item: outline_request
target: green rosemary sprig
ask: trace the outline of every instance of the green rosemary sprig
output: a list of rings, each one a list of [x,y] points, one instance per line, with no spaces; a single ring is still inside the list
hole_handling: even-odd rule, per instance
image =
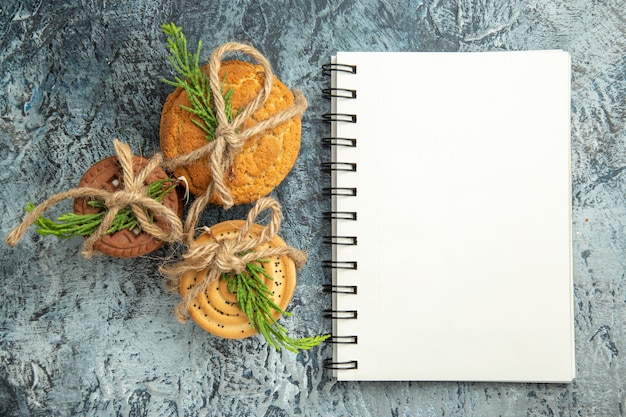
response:
[[[41,216],[35,221],[36,232],[42,235],[53,235],[63,239],[78,236],[87,236],[93,234],[99,227],[106,213],[106,207],[102,201],[98,200],[91,200],[86,203],[93,207],[103,209],[98,212],[90,214],[78,214],[70,212],[61,215],[55,221]],[[139,227],[139,223],[130,207],[126,207],[119,210],[114,219],[106,234],[111,234],[126,229],[133,231],[134,229]],[[177,186],[176,181],[170,178],[155,181],[148,185],[147,190],[147,195],[160,203],[165,196]],[[26,211],[30,212],[36,207],[32,202],[27,203]],[[153,213],[149,212],[151,221],[153,221]]]
[[[173,80],[163,79],[164,82],[174,87],[180,87],[184,89],[192,107],[180,106],[199,118],[191,120],[204,131],[208,140],[213,140],[215,130],[219,124],[211,101],[212,92],[207,74],[201,69],[199,64],[202,42],[198,40],[197,51],[193,54],[188,51],[186,39],[181,28],[172,23],[162,25],[162,31],[167,37],[167,47],[170,52],[168,59],[178,74]],[[233,89],[229,89],[226,93],[221,92],[224,98],[226,115],[229,121],[233,119],[232,100]]]
[[[238,304],[247,317],[251,326],[261,334],[271,346],[278,350],[283,347],[295,353],[317,346],[322,342],[331,336],[326,335],[296,339],[289,337],[287,329],[278,324],[272,313],[277,310],[281,315],[291,316],[291,313],[285,311],[272,301],[270,291],[264,282],[264,278],[273,279],[261,264],[270,261],[266,259],[260,259],[253,263],[248,263],[244,271],[238,274],[223,274],[222,279],[226,281],[229,291],[236,294]]]

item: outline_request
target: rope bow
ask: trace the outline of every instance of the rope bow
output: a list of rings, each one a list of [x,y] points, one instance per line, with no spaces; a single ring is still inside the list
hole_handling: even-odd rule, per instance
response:
[[[161,267],[162,273],[169,277],[168,288],[173,292],[178,292],[181,277],[188,272],[196,272],[207,270],[204,279],[196,284],[185,296],[176,308],[175,314],[179,321],[183,322],[187,320],[187,312],[193,301],[198,295],[206,291],[210,284],[219,279],[224,274],[238,274],[245,270],[247,264],[263,258],[269,258],[279,256],[289,256],[298,268],[306,261],[306,254],[289,246],[285,246],[262,248],[264,244],[269,242],[278,232],[282,220],[281,205],[273,198],[267,197],[258,200],[256,204],[249,212],[247,218],[236,237],[219,240],[213,236],[211,242],[199,244],[196,240],[190,243],[188,252],[183,255],[183,260],[170,267]],[[269,209],[271,213],[268,225],[263,227],[259,234],[249,233],[260,213]],[[210,228],[205,228],[206,233],[211,233]]]
[[[32,210],[18,226],[11,231],[6,240],[7,245],[14,246],[22,237],[28,228],[46,211],[57,203],[66,199],[83,198],[92,198],[102,201],[108,209],[98,229],[86,239],[83,246],[82,255],[86,257],[92,257],[94,250],[94,245],[100,237],[106,234],[112,223],[115,216],[122,208],[130,206],[143,231],[158,239],[168,242],[181,241],[183,231],[181,220],[174,211],[148,196],[145,182],[150,173],[162,163],[164,157],[159,153],[154,155],[140,171],[135,175],[133,171],[133,156],[129,146],[115,139],[114,144],[114,149],[123,173],[123,188],[112,192],[102,189],[90,187],[78,187],[52,196]],[[167,227],[162,229],[151,221],[148,210],[164,221]]]

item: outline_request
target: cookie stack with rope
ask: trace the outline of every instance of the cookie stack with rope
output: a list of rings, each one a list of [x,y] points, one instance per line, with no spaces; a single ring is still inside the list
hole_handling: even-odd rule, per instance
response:
[[[29,206],[30,212],[21,224],[7,237],[7,244],[16,245],[30,224],[36,223],[39,233],[70,237],[74,233],[86,236],[85,256],[104,246],[98,242],[119,232],[113,225],[130,223],[132,227],[121,227],[128,236],[145,234],[149,240],[184,243],[186,251],[178,262],[161,266],[160,270],[168,279],[167,288],[182,296],[174,314],[183,323],[190,317],[201,327],[216,336],[227,338],[241,338],[260,333],[272,347],[296,352],[316,346],[330,336],[326,335],[293,339],[277,321],[281,315],[290,315],[286,310],[296,287],[296,269],[306,261],[306,253],[288,246],[277,234],[283,217],[278,200],[267,196],[290,172],[298,156],[301,138],[301,117],[308,105],[301,92],[290,90],[275,77],[267,59],[252,46],[230,42],[216,49],[206,65],[199,66],[200,42],[196,54],[190,53],[181,28],[171,24],[162,26],[170,53],[169,59],[178,74],[174,81],[165,81],[177,88],[166,99],[161,118],[161,153],[135,167],[127,145],[115,142],[118,163],[122,172],[109,179],[104,194],[95,186],[84,186],[53,196],[38,206]],[[47,209],[65,198],[77,198],[75,207],[87,208],[88,214],[100,216],[91,230],[74,217],[84,214],[73,213],[70,233],[57,232],[67,226],[62,218],[56,223],[41,216]],[[227,209],[236,204],[255,203],[245,220],[233,220],[207,227],[198,225],[202,211],[211,204]],[[183,220],[180,206],[168,207],[160,202],[179,184],[195,196]],[[245,54],[257,64],[239,60],[223,61],[224,56],[233,53]],[[159,176],[160,183],[147,181],[156,170],[170,172],[172,177]],[[259,213],[270,212],[270,223],[264,226],[255,223]],[[167,201],[182,201],[170,196]],[[121,212],[129,218],[118,219]]]

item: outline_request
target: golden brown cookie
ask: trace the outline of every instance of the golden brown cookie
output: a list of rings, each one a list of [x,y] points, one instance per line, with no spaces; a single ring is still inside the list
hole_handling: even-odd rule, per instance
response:
[[[217,336],[225,338],[245,338],[257,333],[251,326],[246,316],[236,303],[236,295],[230,292],[225,281],[217,280],[210,284],[206,292],[197,296],[189,309],[190,317],[203,329]],[[262,265],[273,279],[265,278],[265,284],[273,294],[271,299],[284,311],[294,295],[296,280],[296,269],[293,260],[287,256],[277,257]],[[218,240],[235,238],[244,224],[244,220],[234,220],[217,224],[197,238],[197,243],[205,243],[214,242],[213,236]],[[185,296],[194,285],[206,277],[207,270],[195,272],[188,272],[181,277],[179,290],[181,297]],[[257,249],[282,246],[286,245],[283,239],[276,235],[270,241]],[[262,232],[263,227],[255,224],[250,229],[250,235],[255,236]],[[274,311],[273,318],[278,319],[280,314]]]
[[[230,171],[225,176],[225,184],[230,190],[235,204],[241,204],[255,201],[271,192],[286,176],[292,168],[296,160],[300,149],[301,135],[301,116],[296,116],[276,127],[248,139],[235,159]],[[165,157],[171,158],[191,152],[207,143],[206,134],[192,122],[193,115],[180,106],[192,107],[183,88],[179,87],[167,97],[162,113],[160,127],[160,144]],[[234,111],[244,107],[259,94],[264,82],[264,73],[261,66],[237,60],[222,62],[218,77],[224,81],[224,91],[233,90],[232,107]],[[279,112],[292,106],[294,102],[294,94],[276,76],[267,102],[244,123],[244,129],[270,118]],[[208,158],[203,158],[187,166],[177,168],[174,172],[175,177],[185,177],[189,185],[189,190],[195,195],[200,195],[205,192],[211,181]],[[221,204],[220,200],[211,202]]]

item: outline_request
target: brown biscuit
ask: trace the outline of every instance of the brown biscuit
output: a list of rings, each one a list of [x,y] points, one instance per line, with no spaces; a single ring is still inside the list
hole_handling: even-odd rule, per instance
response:
[[[122,230],[111,234],[105,234],[94,244],[94,248],[101,252],[113,257],[124,258],[132,258],[144,255],[163,246],[165,242],[150,235],[143,231],[137,234],[129,230]],[[79,182],[79,187],[86,187],[101,188],[113,193],[122,186],[122,170],[115,155],[98,162],[88,169]],[[163,204],[171,209],[182,218],[184,206],[183,202],[176,191],[172,191],[164,197]],[[79,214],[97,213],[100,209],[87,205],[89,199],[77,197],[74,201],[74,213]],[[146,178],[146,184],[159,180],[168,178],[167,174],[158,167]],[[144,157],[133,156],[133,171],[137,172],[149,162]],[[166,222],[155,215],[155,224],[163,229],[168,227]]]
[[[236,303],[236,295],[232,294],[223,280],[217,280],[210,284],[207,291],[197,296],[189,309],[190,316],[203,329],[219,337],[235,339],[248,337],[257,333],[250,325],[247,317]],[[293,260],[287,256],[271,258],[269,262],[262,265],[273,279],[265,278],[265,283],[272,294],[272,299],[282,310],[286,309],[294,294],[296,283],[296,269]],[[244,222],[243,220],[234,220],[220,223],[211,227],[210,232],[206,232],[198,237],[197,243],[208,243],[214,241],[213,236],[219,240],[236,238]],[[183,298],[195,284],[206,277],[207,270],[185,273],[180,281],[179,293]],[[260,248],[285,246],[283,239],[276,235],[267,243]],[[250,230],[251,236],[257,236],[264,228],[255,224]],[[281,316],[277,311],[272,314],[276,320]]]
[[[300,149],[301,133],[301,116],[297,116],[275,127],[248,139],[235,159],[230,171],[225,176],[225,184],[231,192],[235,204],[241,204],[255,201],[271,192],[286,176],[294,165]],[[160,144],[165,157],[171,158],[188,153],[206,144],[207,140],[204,132],[192,122],[193,115],[180,106],[192,107],[183,88],[178,88],[168,96],[163,108],[160,126]],[[234,111],[244,108],[259,94],[264,82],[264,74],[261,66],[237,60],[222,62],[219,74],[220,79],[224,81],[224,91],[233,90],[232,107]],[[243,124],[245,129],[261,121],[269,119],[277,113],[292,106],[294,102],[294,94],[279,80],[275,77],[268,101]],[[203,158],[189,165],[175,169],[174,174],[177,178],[182,176],[186,178],[191,192],[195,195],[203,195],[211,181],[208,158]],[[221,204],[220,200],[211,202]]]

